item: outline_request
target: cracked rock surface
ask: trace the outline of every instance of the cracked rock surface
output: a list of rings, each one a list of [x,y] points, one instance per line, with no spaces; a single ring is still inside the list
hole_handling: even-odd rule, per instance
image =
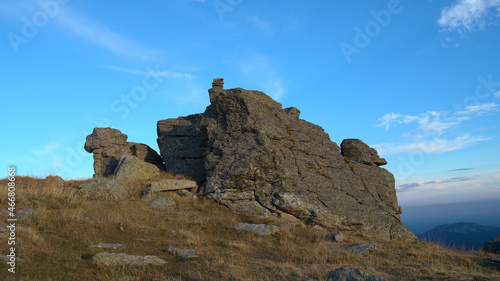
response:
[[[401,211],[397,201],[393,174],[379,166],[386,164],[385,160],[379,157],[376,151],[359,140],[345,140],[340,148],[321,127],[301,119],[299,110],[295,108],[286,108],[262,92],[238,88],[223,90],[219,79],[217,86],[209,90],[211,104],[204,113],[159,121],[157,128],[159,146],[167,171],[186,174],[194,177],[202,184],[198,191],[208,197],[240,213],[248,215],[285,217],[287,213],[306,223],[360,232],[366,235],[385,239],[414,240],[415,236],[400,220]]]

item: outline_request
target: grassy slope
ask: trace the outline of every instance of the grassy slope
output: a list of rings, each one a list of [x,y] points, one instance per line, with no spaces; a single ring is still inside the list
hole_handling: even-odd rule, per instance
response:
[[[362,256],[345,252],[339,249],[351,244],[375,241],[344,232],[347,239],[340,244],[324,240],[327,230],[317,233],[309,226],[284,227],[275,235],[264,237],[232,229],[233,225],[238,222],[277,223],[269,219],[238,216],[211,201],[176,197],[177,207],[168,211],[157,211],[149,208],[147,202],[136,199],[144,181],[132,185],[132,199],[121,202],[84,202],[76,200],[61,191],[61,186],[77,186],[84,181],[59,182],[55,179],[40,179],[25,177],[17,177],[17,208],[30,207],[38,211],[36,219],[28,223],[19,222],[20,229],[17,233],[17,255],[25,260],[18,262],[15,275],[8,272],[6,263],[0,263],[0,280],[298,280],[311,279],[326,280],[328,272],[342,266],[353,266],[372,273],[385,276],[390,280],[446,280],[453,277],[473,276],[478,280],[500,280],[500,273],[482,265],[484,260],[495,256],[482,253],[458,253],[432,244],[419,242],[411,243],[381,241],[377,250]],[[155,255],[167,261],[167,265],[160,267],[106,267],[94,264],[90,259],[92,255],[103,251],[142,255]],[[170,247],[195,249],[200,258],[189,260],[184,260],[166,251]],[[87,247],[100,242],[124,244],[122,248],[115,250],[106,250]],[[7,180],[0,180],[0,208],[7,207]],[[9,253],[5,235],[0,241],[0,253]],[[137,241],[137,237],[159,239],[151,242]],[[123,223],[125,231],[118,230],[118,223]],[[377,271],[370,271],[365,268],[370,267]]]

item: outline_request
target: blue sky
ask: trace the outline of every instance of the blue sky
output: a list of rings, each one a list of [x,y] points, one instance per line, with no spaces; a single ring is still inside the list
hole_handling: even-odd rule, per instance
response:
[[[187,0],[157,1],[5,0],[0,2],[1,93],[4,103],[0,116],[3,124],[1,153],[3,166],[16,165],[20,174],[35,176],[60,175],[66,178],[87,178],[93,175],[92,156],[83,150],[84,140],[94,127],[111,126],[128,135],[129,141],[145,143],[156,149],[156,124],[158,120],[202,112],[209,103],[207,91],[213,78],[224,77],[226,88],[239,87],[263,91],[287,106],[295,106],[302,111],[301,118],[322,126],[338,145],[344,138],[359,138],[377,149],[389,162],[386,168],[395,174],[399,199],[402,206],[413,206],[500,199],[500,35],[500,0],[406,1],[327,1]]]

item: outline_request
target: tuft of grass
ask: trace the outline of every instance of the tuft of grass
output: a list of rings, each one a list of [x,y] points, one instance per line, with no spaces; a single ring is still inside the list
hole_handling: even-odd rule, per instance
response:
[[[496,257],[491,254],[472,252],[465,253],[449,250],[437,245],[421,242],[405,242],[374,240],[349,232],[343,232],[347,240],[337,243],[325,240],[326,234],[337,229],[314,230],[309,226],[299,225],[292,227],[281,226],[276,234],[264,237],[234,229],[234,225],[239,222],[278,224],[273,218],[259,218],[236,215],[226,208],[209,200],[175,197],[176,205],[173,209],[160,211],[149,208],[148,202],[136,199],[137,194],[147,181],[134,182],[130,200],[115,202],[91,202],[78,200],[61,190],[64,186],[76,187],[80,184],[92,180],[64,181],[54,178],[17,177],[16,199],[18,207],[31,207],[39,213],[31,222],[18,222],[19,229],[16,238],[16,252],[24,260],[17,263],[16,275],[9,273],[7,263],[0,263],[0,280],[301,280],[308,279],[325,280],[329,272],[343,266],[353,266],[373,274],[385,276],[390,280],[443,280],[469,276],[481,280],[500,280],[500,273],[485,265],[485,260]],[[139,255],[154,255],[168,262],[163,267],[108,267],[96,264],[90,259],[94,254],[105,251]],[[361,255],[343,251],[343,247],[364,242],[378,242],[378,247],[373,252]],[[169,247],[184,249],[195,249],[199,258],[185,260],[167,251]],[[7,207],[6,178],[0,181],[0,207]],[[121,243],[123,247],[115,250],[92,248],[88,246],[99,243]],[[0,253],[7,254],[10,247],[3,236],[0,245]],[[178,178],[178,176],[164,173],[161,178]],[[136,240],[139,238],[156,239],[148,242]],[[124,231],[118,228],[119,223],[123,225]]]

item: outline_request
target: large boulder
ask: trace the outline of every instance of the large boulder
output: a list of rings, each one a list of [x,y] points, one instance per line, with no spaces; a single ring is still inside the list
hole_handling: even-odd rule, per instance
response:
[[[88,153],[93,153],[94,161],[94,177],[107,177],[116,173],[116,169],[123,158],[131,155],[137,157],[140,161],[152,164],[156,166],[161,170],[164,170],[163,159],[157,152],[147,145],[140,143],[127,142],[127,135],[123,134],[119,130],[107,127],[108,128],[94,128],[93,133],[87,136],[84,148]]]
[[[282,109],[282,105],[263,93],[239,88],[224,90],[220,80],[216,80],[209,92],[211,102],[205,113],[158,121],[158,142],[167,170],[179,173],[194,174],[202,184],[200,191],[206,196],[240,213],[259,216],[273,214],[279,217],[289,214],[307,223],[344,230],[358,231],[367,235],[387,239],[415,239],[414,234],[402,224],[395,191],[393,174],[377,166],[385,164],[375,151],[360,141],[346,141],[343,155],[339,147],[322,128],[299,118],[301,112],[294,108]]]
[[[122,183],[118,181],[114,180],[110,180],[102,178],[98,178],[93,181],[88,183],[81,184],[79,187],[80,189],[75,193],[75,197],[87,200],[104,201],[115,201],[128,199],[130,195],[130,188]]]
[[[115,178],[116,180],[126,184],[136,181],[141,180],[145,180],[153,178],[160,175],[161,169],[156,165],[143,161],[137,157],[132,155],[129,155],[122,158],[121,159],[115,171]]]

